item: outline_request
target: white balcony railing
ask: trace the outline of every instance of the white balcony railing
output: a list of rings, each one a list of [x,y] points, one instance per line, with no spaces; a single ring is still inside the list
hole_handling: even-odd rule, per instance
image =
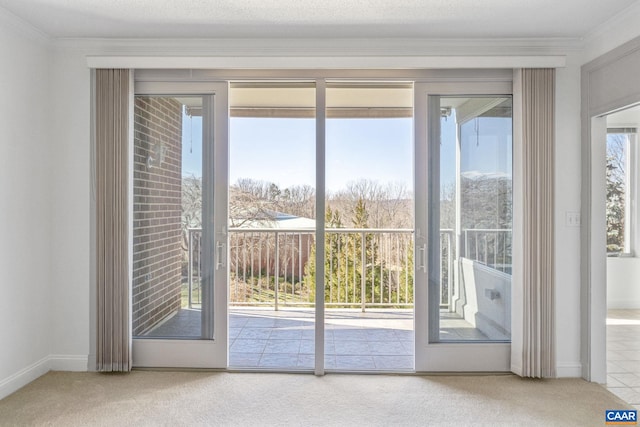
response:
[[[325,246],[325,306],[332,307],[368,308],[375,307],[409,308],[413,306],[413,229],[326,229]],[[231,305],[246,306],[271,306],[276,310],[281,306],[312,306],[315,295],[315,230],[268,228],[231,228],[229,232],[229,300]],[[463,234],[467,257],[510,273],[510,230],[465,230]],[[448,307],[454,294],[454,261],[456,256],[455,231],[443,228],[440,232],[441,264],[440,307]],[[200,247],[201,229],[189,229],[188,272],[187,282],[189,307],[199,306],[201,293],[200,262]],[[500,254],[506,249],[508,253]]]
[[[463,257],[475,261],[482,263],[490,267],[511,275],[512,253],[512,229],[463,229],[463,247],[461,251]]]

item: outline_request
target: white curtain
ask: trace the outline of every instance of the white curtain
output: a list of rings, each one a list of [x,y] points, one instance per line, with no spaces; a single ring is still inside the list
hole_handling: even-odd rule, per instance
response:
[[[96,248],[97,320],[96,367],[98,371],[108,372],[115,371],[131,371],[131,333],[129,277],[129,189],[128,181],[129,167],[129,118],[131,85],[129,69],[98,69],[95,78],[95,93],[96,213]]]
[[[554,199],[555,69],[524,69],[516,71],[514,82],[514,105],[515,109],[514,132],[514,152],[518,153],[520,171],[517,175],[522,194],[516,197],[520,202],[514,204],[514,220],[520,215],[519,224],[513,228],[521,234],[516,249],[523,251],[522,264],[514,267],[514,297],[513,330],[521,333],[514,333],[512,345],[512,370],[521,376],[539,378],[556,377],[555,356],[554,209]]]

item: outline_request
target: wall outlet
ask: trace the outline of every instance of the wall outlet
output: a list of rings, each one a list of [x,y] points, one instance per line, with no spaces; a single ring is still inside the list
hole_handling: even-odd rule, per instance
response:
[[[581,224],[581,216],[580,212],[566,212],[566,226],[569,227],[579,227]]]

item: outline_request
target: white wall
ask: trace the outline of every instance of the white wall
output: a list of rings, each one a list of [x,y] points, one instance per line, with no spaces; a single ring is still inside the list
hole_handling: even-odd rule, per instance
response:
[[[55,52],[50,73],[52,83],[51,134],[55,141],[51,155],[52,162],[57,166],[51,181],[51,192],[53,200],[51,215],[53,221],[52,244],[51,248],[52,262],[51,280],[55,290],[51,297],[53,311],[51,320],[52,352],[52,369],[71,370],[86,370],[89,351],[90,321],[90,238],[90,129],[90,73],[83,55],[73,51],[60,50]]]
[[[630,257],[609,257],[607,260],[607,309],[640,309],[640,258]]]
[[[555,201],[555,249],[556,323],[556,346],[557,376],[562,377],[581,377],[580,346],[580,292],[580,227],[566,226],[566,212],[580,212],[581,164],[580,109],[580,65],[576,55],[570,55],[567,60],[567,67],[558,69],[556,73],[556,98]]]
[[[52,160],[52,139],[49,130],[50,120],[49,87],[49,53],[46,39],[23,26],[0,9],[0,147],[0,371],[0,398],[47,371],[51,344],[50,324],[52,291],[51,284],[52,213],[51,172],[55,166]]]

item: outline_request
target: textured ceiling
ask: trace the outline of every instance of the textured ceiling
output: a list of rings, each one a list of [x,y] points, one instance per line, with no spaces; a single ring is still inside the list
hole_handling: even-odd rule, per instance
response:
[[[582,37],[636,1],[633,0],[371,0],[0,0],[1,6],[52,37],[169,38],[242,37],[253,38],[274,37],[376,37],[481,38]]]

